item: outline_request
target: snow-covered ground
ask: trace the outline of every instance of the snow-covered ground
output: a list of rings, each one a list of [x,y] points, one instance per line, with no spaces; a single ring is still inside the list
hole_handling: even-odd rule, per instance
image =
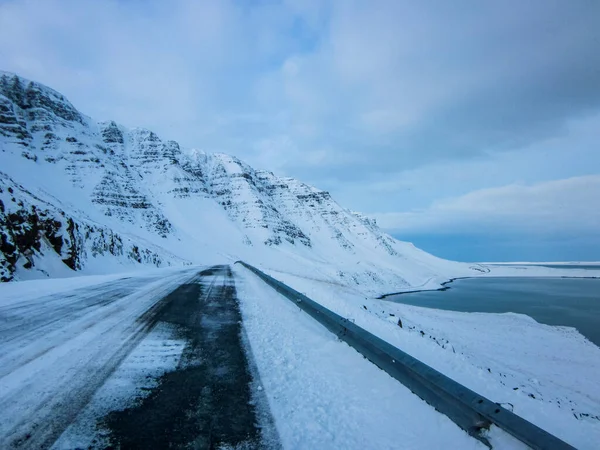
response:
[[[198,272],[198,267],[157,269],[137,273],[4,283],[0,285],[0,315],[2,322],[2,351],[0,355],[0,407],[11,414],[0,414],[0,437],[6,441],[52,420],[57,428],[67,427],[53,447],[102,446],[104,436],[95,428],[98,417],[125,406],[156,387],[156,378],[174,369],[186,344],[167,326],[160,324],[141,340],[136,337],[145,325],[137,319],[161,298]],[[279,271],[272,275],[459,382],[511,410],[576,447],[592,450],[600,440],[600,388],[596,381],[600,368],[600,350],[571,328],[544,326],[523,315],[466,313],[433,310],[373,299],[354,287]],[[253,388],[266,396],[283,448],[481,448],[485,447],[345,344],[247,270],[235,264],[234,273],[245,335],[260,382]],[[488,435],[495,448],[519,449],[523,446],[494,426]],[[57,438],[48,433],[34,434],[36,442]]]
[[[306,278],[280,271],[270,271],[271,275],[306,295],[462,384],[496,402],[578,448],[595,449],[600,441],[600,385],[597,381],[600,370],[600,349],[572,328],[550,326],[538,323],[527,316],[516,314],[463,313],[422,308],[374,299],[354,288],[314,277]],[[296,307],[297,317],[304,315]]]
[[[578,266],[597,266],[600,270],[600,261],[547,261],[541,262],[539,261],[535,262],[517,261],[512,262],[482,262],[482,264],[491,265],[496,265],[500,266],[504,265],[513,266],[517,265],[522,266],[572,266],[574,269]]]
[[[408,243],[396,241],[396,245],[406,257],[394,266],[394,261],[378,261],[377,265],[371,264],[369,259],[360,259],[361,255],[351,255],[343,259],[318,259],[313,257],[291,253],[282,255],[256,255],[241,259],[276,277],[281,273],[283,277],[289,275],[326,284],[341,286],[369,297],[377,297],[388,294],[441,289],[450,280],[458,278],[493,277],[561,277],[584,278],[589,277],[600,278],[600,264],[597,268],[583,269],[571,268],[575,265],[563,268],[547,267],[541,264],[515,264],[497,265],[477,263],[466,264],[443,260],[428,254]]]
[[[79,411],[130,351],[137,346],[149,326],[141,317],[155,304],[173,290],[196,274],[197,270],[153,271],[133,277],[84,277],[76,279],[34,281],[0,285],[0,412],[0,448],[10,448],[16,440],[30,448],[45,448],[57,438],[54,433],[73,420]]]
[[[246,269],[236,266],[235,272],[244,325],[265,392],[284,448],[295,449],[337,448],[356,449],[368,448],[387,449],[428,449],[450,447],[465,449],[486,449],[483,444],[469,436],[446,417],[436,411],[383,371],[378,368],[275,291]]]
[[[125,280],[133,278],[146,279],[156,279],[168,277],[172,274],[182,273],[182,267],[157,269],[159,268],[139,267],[134,272],[118,272],[105,275],[89,275],[73,276],[61,278],[39,279],[8,283],[0,283],[0,305],[5,306],[13,303],[38,299],[46,296],[70,293],[76,289],[89,288],[100,285],[110,286],[120,280]],[[189,270],[194,270],[194,268],[189,268]]]
[[[548,267],[544,264],[551,265],[557,263],[527,263],[497,264],[482,264],[481,266],[488,268],[489,272],[477,276],[498,277],[561,277],[584,278],[589,277],[600,278],[600,265],[589,263],[583,263],[573,262],[569,264],[561,263],[564,267]],[[584,265],[591,268],[576,268],[580,265]]]

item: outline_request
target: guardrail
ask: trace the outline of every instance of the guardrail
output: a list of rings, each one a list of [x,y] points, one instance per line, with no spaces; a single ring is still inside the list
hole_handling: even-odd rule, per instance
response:
[[[242,261],[236,261],[255,274],[281,294],[290,300],[373,363],[406,386],[415,394],[439,411],[447,416],[469,434],[491,448],[490,442],[481,433],[493,423],[533,449],[573,449],[575,448],[537,426],[453,380],[385,341],[379,338],[300,293],[256,268]]]

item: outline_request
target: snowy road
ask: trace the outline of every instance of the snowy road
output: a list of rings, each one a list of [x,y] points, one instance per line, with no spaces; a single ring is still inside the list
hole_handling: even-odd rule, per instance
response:
[[[114,275],[0,284],[0,449],[151,448],[279,448],[302,449],[329,448],[427,449],[440,448],[485,449],[483,445],[362,356],[250,272],[240,267],[216,266],[197,269],[162,269],[129,276]],[[495,449],[520,449],[524,446],[493,426],[488,435]],[[363,311],[364,299],[358,299],[358,311]],[[378,317],[366,316],[384,324]]]
[[[233,445],[258,443],[268,428],[269,416],[255,412],[257,402],[251,391],[252,376],[240,336],[240,316],[231,273],[227,266],[216,266],[199,273],[195,270],[159,272],[117,280],[44,296],[8,297],[0,301],[0,448],[67,448],[121,446],[128,448],[150,448],[181,447],[191,443],[197,448],[208,447],[216,443]]]

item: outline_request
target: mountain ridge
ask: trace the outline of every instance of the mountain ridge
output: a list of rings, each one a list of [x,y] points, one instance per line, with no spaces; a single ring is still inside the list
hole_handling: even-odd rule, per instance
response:
[[[192,149],[182,149],[176,141],[162,139],[153,131],[142,128],[129,129],[112,121],[96,121],[80,112],[60,93],[43,85],[6,72],[0,72],[0,151],[2,179],[0,230],[2,234],[1,277],[6,281],[54,274],[42,267],[52,250],[69,269],[95,273],[94,260],[100,256],[112,258],[118,266],[188,264],[217,259],[244,259],[267,268],[282,268],[303,273],[320,272],[325,279],[360,286],[374,292],[376,284],[399,290],[430,280],[442,282],[450,275],[469,273],[468,266],[442,260],[395,239],[381,231],[374,220],[340,206],[329,193],[290,177],[279,177],[267,170],[256,170],[235,156]],[[57,241],[59,237],[70,245],[59,251],[51,245],[42,246],[43,241]],[[50,216],[55,223],[55,232],[39,227]],[[78,256],[69,260],[64,251]],[[121,247],[110,244],[116,240],[122,241]]]

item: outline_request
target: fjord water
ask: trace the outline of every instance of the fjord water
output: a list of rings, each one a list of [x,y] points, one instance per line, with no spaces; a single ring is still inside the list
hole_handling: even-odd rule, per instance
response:
[[[531,278],[477,278],[457,280],[447,285],[450,289],[443,291],[428,291],[390,296],[385,300],[418,306],[454,311],[500,313],[511,312],[525,314],[544,324],[569,326],[577,328],[579,332],[600,347],[600,279],[562,278]]]
[[[505,263],[499,264],[489,263],[488,266],[513,267],[543,267],[547,268],[568,269],[598,270],[600,270],[600,263],[590,263],[588,264],[584,263],[570,264],[550,263],[530,265],[531,264],[517,264],[519,263],[509,264]]]

